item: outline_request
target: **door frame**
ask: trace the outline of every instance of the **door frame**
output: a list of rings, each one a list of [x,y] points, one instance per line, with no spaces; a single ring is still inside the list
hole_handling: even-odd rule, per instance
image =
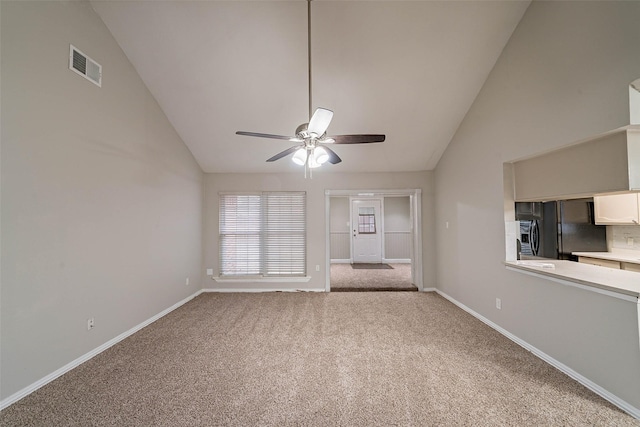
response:
[[[410,207],[412,239],[411,252],[411,275],[413,284],[417,287],[419,291],[424,291],[423,272],[422,241],[422,189],[397,189],[395,190],[325,190],[325,291],[330,293],[330,275],[331,267],[330,244],[330,200],[332,196],[345,196],[357,198],[383,198],[386,196],[410,196]],[[383,240],[384,246],[384,236],[382,236]]]
[[[350,196],[349,201],[350,234],[350,263],[352,264],[356,261],[354,260],[355,244],[353,232],[354,225],[357,228],[357,224],[353,225],[354,216],[353,205],[354,201],[378,201],[380,204],[380,209],[377,215],[378,219],[378,223],[376,224],[376,228],[380,235],[380,245],[379,250],[381,261],[382,263],[385,257],[384,224],[384,197],[378,196]]]

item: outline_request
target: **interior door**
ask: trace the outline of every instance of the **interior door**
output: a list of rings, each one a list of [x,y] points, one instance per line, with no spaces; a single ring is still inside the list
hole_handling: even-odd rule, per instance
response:
[[[351,219],[352,233],[353,263],[382,263],[382,240],[381,217],[381,201],[373,199],[352,199],[352,221]]]

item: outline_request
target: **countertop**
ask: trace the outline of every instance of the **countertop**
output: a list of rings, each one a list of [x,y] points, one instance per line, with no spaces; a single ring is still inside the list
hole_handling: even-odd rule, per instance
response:
[[[636,254],[627,252],[574,252],[571,254],[581,257],[585,257],[602,259],[616,261],[631,263],[640,264],[640,254]]]
[[[541,275],[572,282],[630,296],[636,298],[640,298],[640,273],[631,271],[606,268],[599,266],[571,261],[559,260],[529,260],[527,261],[505,261],[506,266],[535,273]]]

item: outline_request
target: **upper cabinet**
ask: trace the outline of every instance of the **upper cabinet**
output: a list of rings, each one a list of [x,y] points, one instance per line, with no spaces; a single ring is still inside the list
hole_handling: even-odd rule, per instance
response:
[[[630,194],[608,195],[594,197],[595,223],[601,225],[636,225],[640,224],[640,194],[635,193]]]

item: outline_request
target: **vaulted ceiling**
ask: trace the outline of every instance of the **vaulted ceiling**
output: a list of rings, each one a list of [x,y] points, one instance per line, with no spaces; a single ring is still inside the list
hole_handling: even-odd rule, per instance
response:
[[[481,88],[506,43],[529,5],[529,1],[334,1],[314,0],[311,4],[311,72],[313,108],[324,107],[335,111],[327,134],[382,133],[388,137],[384,143],[333,146],[344,162],[326,167],[339,172],[388,171],[416,171],[433,169]],[[252,138],[234,134],[239,130],[294,136],[296,126],[309,120],[307,1],[302,0],[284,1],[90,1],[94,7],[205,172],[285,172],[299,169],[287,158],[268,164],[264,160],[292,145],[289,141]]]

